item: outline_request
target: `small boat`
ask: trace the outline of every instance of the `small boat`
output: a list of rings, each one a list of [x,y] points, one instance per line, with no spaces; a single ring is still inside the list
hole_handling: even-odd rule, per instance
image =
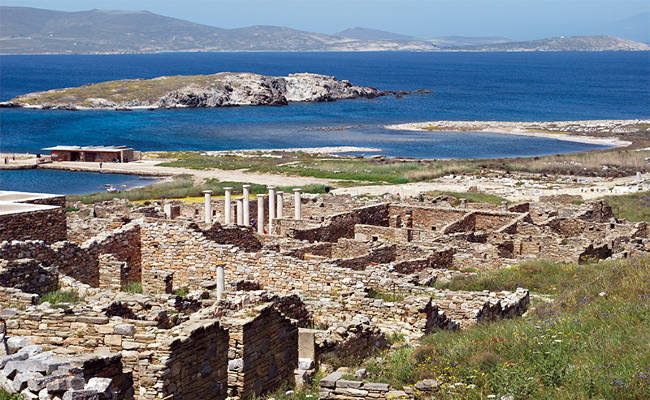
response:
[[[104,186],[106,191],[109,193],[116,193],[120,190],[111,184],[105,184]]]

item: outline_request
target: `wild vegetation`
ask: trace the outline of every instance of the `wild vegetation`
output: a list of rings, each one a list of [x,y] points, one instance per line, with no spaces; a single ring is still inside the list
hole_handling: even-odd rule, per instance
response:
[[[41,303],[47,302],[51,304],[68,303],[75,303],[81,301],[81,299],[75,292],[68,290],[62,290],[60,289],[56,291],[43,294],[38,301]]]
[[[650,191],[645,191],[625,195],[615,196],[609,196],[604,198],[610,205],[617,218],[624,219],[631,221],[642,222],[640,221],[650,222]]]
[[[634,175],[637,171],[650,172],[650,164],[646,160],[650,155],[650,151],[612,150],[547,156],[505,159],[421,160],[386,158],[365,158],[349,156],[335,157],[302,153],[276,152],[266,152],[270,157],[260,153],[243,156],[239,155],[209,155],[196,152],[178,152],[152,153],[158,156],[174,160],[162,162],[157,165],[198,169],[241,169],[252,172],[272,173],[333,179],[344,182],[355,182],[359,184],[378,183],[398,184],[428,180],[451,174],[471,173],[487,169],[500,171],[525,172],[582,176],[597,176],[616,177]]]
[[[429,378],[435,379],[442,384],[438,398],[484,399],[511,396],[516,399],[588,399],[599,398],[642,399],[650,396],[650,271],[650,256],[640,258],[609,261],[584,265],[568,265],[538,261],[503,270],[486,272],[473,277],[455,280],[439,287],[468,290],[494,290],[513,289],[518,286],[529,287],[533,294],[552,297],[552,302],[534,301],[534,307],[522,318],[481,324],[464,331],[443,331],[424,337],[419,345],[394,348],[353,367],[361,365],[369,372],[369,380],[389,383],[399,387]]]

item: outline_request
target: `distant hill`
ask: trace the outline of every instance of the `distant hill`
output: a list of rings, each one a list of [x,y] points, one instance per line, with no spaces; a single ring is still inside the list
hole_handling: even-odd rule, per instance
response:
[[[335,36],[346,38],[350,38],[360,40],[389,40],[402,41],[419,40],[414,37],[380,30],[359,27],[355,27],[336,33]]]
[[[429,41],[442,48],[456,48],[466,46],[472,46],[496,44],[512,42],[512,40],[504,37],[475,37],[453,36],[446,36],[442,37],[438,37],[427,39]]]
[[[233,29],[225,29],[197,24],[144,11],[111,11],[95,10],[76,12],[65,12],[22,7],[0,7],[0,53],[12,54],[105,53],[150,53],[168,51],[353,51],[376,50],[404,50],[427,51],[437,49],[433,44],[423,41],[417,42],[382,40],[360,40],[273,26],[255,26]]]
[[[558,37],[538,40],[492,44],[476,46],[467,46],[462,48],[463,50],[474,51],[502,51],[506,52],[511,51],[633,51],[650,50],[650,46],[646,44],[625,39],[616,38],[611,36],[600,35],[594,36]]]
[[[75,12],[65,12],[23,7],[0,7],[0,54],[87,54],[110,53],[149,53],[177,51],[429,51],[448,50],[465,51],[600,50],[647,50],[647,45],[606,36],[595,36],[576,38],[557,38],[526,42],[511,42],[505,38],[444,37],[429,39],[420,39],[395,33],[365,28],[352,28],[333,35],[309,32],[274,26],[255,26],[233,29],[223,29],[159,15],[146,11],[111,11],[95,10]]]

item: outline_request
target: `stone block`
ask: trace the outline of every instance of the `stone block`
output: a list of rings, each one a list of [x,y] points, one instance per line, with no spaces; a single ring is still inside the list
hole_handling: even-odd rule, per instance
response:
[[[335,388],[338,380],[341,379],[344,374],[344,372],[340,371],[336,371],[331,373],[325,377],[320,381],[320,386],[327,388]]]
[[[101,399],[109,400],[112,399],[112,379],[108,378],[102,378],[92,377],[88,382],[85,387],[86,390],[96,391],[99,395]]]
[[[61,400],[101,400],[100,396],[96,391],[90,390],[70,390],[65,392]]]
[[[135,326],[131,324],[117,324],[119,325],[115,325],[113,332],[117,335],[130,336],[134,336],[135,332]]]

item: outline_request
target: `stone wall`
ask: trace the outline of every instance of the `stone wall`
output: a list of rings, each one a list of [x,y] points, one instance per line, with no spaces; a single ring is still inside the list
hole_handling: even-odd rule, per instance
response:
[[[148,400],[167,398],[182,400],[204,399],[209,400],[220,400],[226,398],[228,385],[228,331],[221,326],[219,321],[211,320],[189,321],[183,326],[174,327],[162,336],[158,335],[159,343],[149,351],[145,352],[144,356],[150,355],[150,360],[140,355],[139,364],[139,399]]]
[[[151,400],[172,394],[181,399],[222,399],[226,397],[227,376],[228,332],[216,321],[191,320],[170,329],[156,328],[157,321],[124,319],[90,311],[67,313],[60,309],[50,309],[45,312],[35,312],[33,307],[6,317],[9,335],[24,337],[32,343],[53,347],[64,347],[68,351],[82,354],[116,352],[121,353],[125,373],[132,373],[137,398]]]
[[[115,291],[121,291],[129,281],[129,272],[130,268],[126,262],[118,261],[114,255],[110,254],[105,254],[98,257],[99,288]]]
[[[223,324],[228,327],[230,335],[229,364],[229,396],[238,396],[243,399],[272,390],[285,383],[293,384],[294,371],[298,366],[298,328],[296,324],[283,316],[269,303],[250,310],[246,310],[222,320]]]
[[[411,213],[413,223],[412,228],[429,231],[434,230],[440,230],[452,222],[461,218],[468,211],[464,210],[451,208],[433,207],[417,206],[399,205],[391,204],[389,210],[389,217],[395,221],[404,221],[407,217],[407,212]],[[401,224],[391,225],[396,228],[402,228]],[[367,223],[365,224],[374,225]]]
[[[287,236],[302,240],[314,241],[335,242],[341,238],[354,238],[354,228],[356,224],[363,224],[384,226],[388,226],[388,215],[389,205],[386,203],[357,208],[347,212],[336,214],[326,217],[320,227],[316,228],[308,228],[303,230],[294,228],[286,231]]]
[[[39,295],[32,293],[28,293],[21,291],[23,290],[8,287],[4,287],[0,286],[0,309],[24,309],[28,306],[34,305],[38,304],[39,299]]]
[[[7,214],[0,214],[0,242],[4,241],[21,240],[42,240],[47,243],[52,243],[66,239],[66,216],[64,208],[58,207],[48,209],[18,212]]]
[[[27,293],[34,293],[39,295],[57,290],[58,282],[58,275],[56,271],[51,268],[45,267],[37,261],[32,259],[22,259],[18,260],[0,260],[0,286],[16,288]]]
[[[140,227],[136,222],[130,223],[115,231],[103,234],[87,241],[80,245],[66,241],[59,242],[49,245],[42,241],[16,241],[0,243],[0,259],[12,260],[23,258],[32,258],[47,266],[51,265],[57,268],[59,272],[72,277],[81,282],[95,287],[99,287],[99,278],[98,257],[103,254],[113,254],[117,260],[127,262],[129,267],[128,280],[137,282],[141,281],[141,252]]]

